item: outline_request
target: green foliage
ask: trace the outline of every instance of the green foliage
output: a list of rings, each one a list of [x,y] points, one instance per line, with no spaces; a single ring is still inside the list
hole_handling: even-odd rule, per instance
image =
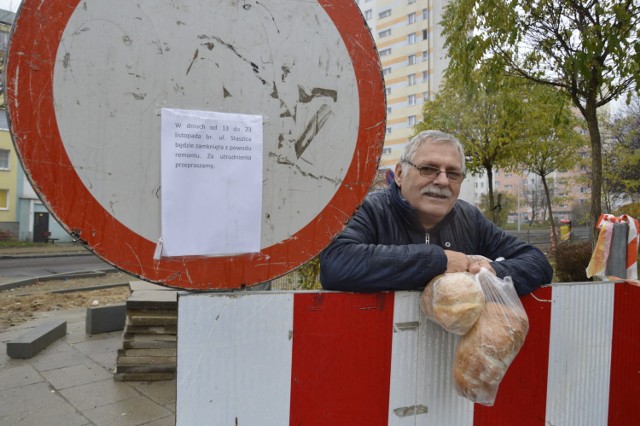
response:
[[[442,22],[445,43],[450,59],[446,77],[464,85],[475,70],[482,67],[491,72],[486,66],[501,62],[506,64],[508,73],[520,76],[535,82],[555,87],[566,95],[583,116],[588,124],[591,149],[591,216],[595,222],[602,211],[602,140],[597,109],[631,91],[640,92],[640,2],[634,0],[578,2],[569,0],[452,0],[447,4]]]
[[[590,241],[576,241],[578,242],[565,241],[557,244],[555,254],[555,277],[558,282],[579,282],[588,281],[586,274],[586,269],[591,258],[592,250]]]
[[[640,99],[636,98],[633,102],[628,105],[607,127],[610,137],[604,147],[603,168],[604,185],[606,190],[606,195],[610,198],[630,198],[634,201],[640,201]]]
[[[498,226],[503,227],[507,224],[509,212],[515,211],[517,202],[516,197],[506,193],[496,193],[496,201],[492,209],[489,205],[488,194],[482,194],[479,204],[480,209],[486,217],[493,221]]]
[[[630,203],[623,206],[619,208],[617,212],[614,213],[617,215],[621,215],[625,214],[630,216],[636,219],[640,220],[640,202],[636,202],[634,203]]]
[[[322,288],[319,280],[320,266],[319,255],[309,261],[299,268],[297,269],[298,279],[298,288],[304,290],[314,290]]]

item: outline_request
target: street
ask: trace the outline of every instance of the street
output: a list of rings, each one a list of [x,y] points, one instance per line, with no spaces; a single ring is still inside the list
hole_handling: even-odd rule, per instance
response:
[[[63,274],[98,271],[109,269],[113,269],[113,267],[94,255],[79,255],[75,256],[28,257],[20,258],[8,258],[0,259],[0,279],[23,280],[40,277]]]

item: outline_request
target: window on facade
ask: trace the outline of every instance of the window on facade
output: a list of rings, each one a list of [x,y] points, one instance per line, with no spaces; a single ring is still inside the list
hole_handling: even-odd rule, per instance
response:
[[[387,114],[391,114],[392,110],[392,109],[391,107],[387,107]]]
[[[424,92],[422,93],[423,101],[423,102],[429,100],[429,94],[428,92]]]
[[[408,24],[414,24],[416,21],[416,13],[414,12],[407,15],[408,20]]]
[[[408,125],[411,126],[415,126],[416,124],[416,116],[414,115],[408,117]]]
[[[408,3],[406,4],[414,4],[416,0],[408,0]]]
[[[382,49],[384,50],[379,51],[379,55],[382,56],[386,56],[391,55],[392,51],[391,47],[386,49]]]
[[[383,75],[389,75],[391,72],[391,67],[388,67],[383,69]]]
[[[411,65],[412,65],[416,63],[416,55],[409,55],[408,58],[408,64]]]
[[[422,79],[423,83],[426,83],[428,81],[429,75],[428,71],[423,71],[422,74]]]
[[[391,29],[386,29],[386,30],[379,32],[379,37],[382,38],[387,37],[391,35]]]
[[[9,209],[9,196],[8,198],[9,191],[5,189],[0,189],[0,209],[5,210]]]
[[[409,95],[407,98],[408,105],[412,106],[415,105],[416,105],[416,96],[415,94],[413,95]]]
[[[366,10],[364,14],[365,15],[365,19],[367,20],[371,20],[372,18],[372,10],[370,9],[368,10]]]
[[[415,33],[410,33],[407,38],[408,44],[414,44],[416,41],[416,37]]]
[[[387,9],[379,13],[379,17],[380,19],[385,18],[391,16],[391,9]]]
[[[386,87],[385,89],[385,93],[388,95],[392,94],[391,93],[391,89],[390,87]]]
[[[0,149],[0,170],[9,170],[9,150]]]
[[[385,155],[391,154],[391,150],[392,151],[390,147],[385,147],[384,149],[383,147],[382,154]]]
[[[424,20],[428,20],[428,9],[423,9],[422,12],[422,19]]]
[[[388,135],[392,133],[392,131],[391,127],[386,127],[386,134]]]
[[[416,84],[416,81],[415,74],[411,74],[407,76],[408,85],[411,86]]]
[[[422,31],[422,36],[423,40],[427,40],[428,38],[428,29],[427,31],[426,29]]]

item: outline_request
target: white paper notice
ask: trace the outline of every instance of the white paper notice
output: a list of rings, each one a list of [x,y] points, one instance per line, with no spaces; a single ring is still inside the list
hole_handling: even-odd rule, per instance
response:
[[[263,147],[262,116],[176,109],[162,109],[161,155],[162,159],[161,180],[162,256],[217,255],[230,255],[260,251],[263,172]]]

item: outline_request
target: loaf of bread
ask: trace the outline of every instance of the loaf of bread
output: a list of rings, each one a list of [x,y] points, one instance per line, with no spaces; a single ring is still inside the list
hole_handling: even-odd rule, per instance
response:
[[[468,333],[461,338],[457,345],[453,362],[453,377],[455,388],[460,394],[477,403],[492,406],[495,399],[499,385],[509,366],[523,345],[529,326],[528,319],[524,310],[518,309],[496,302],[487,302],[481,316]]]
[[[470,329],[479,318],[484,306],[485,298],[480,284],[473,274],[465,272],[447,273],[436,277],[427,285],[422,294],[420,301],[421,309],[429,319],[441,325],[445,330],[458,335],[463,335]]]

